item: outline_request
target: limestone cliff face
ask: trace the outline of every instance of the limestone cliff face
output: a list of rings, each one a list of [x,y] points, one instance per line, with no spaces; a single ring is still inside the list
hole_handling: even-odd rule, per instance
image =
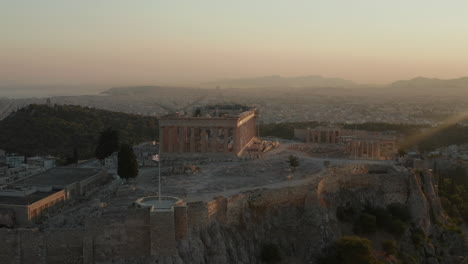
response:
[[[440,205],[440,201],[433,186],[432,176],[429,172],[381,174],[356,174],[351,169],[347,172],[334,171],[319,181],[301,186],[270,190],[256,190],[228,198],[225,217],[208,217],[206,223],[192,228],[190,237],[178,243],[178,256],[166,259],[166,263],[261,263],[261,252],[265,244],[272,243],[277,245],[283,257],[283,263],[314,263],[321,250],[332,242],[348,232],[336,217],[336,209],[340,206],[350,206],[358,210],[366,206],[383,207],[395,203],[404,204],[409,207],[412,219],[412,226],[423,229],[428,238],[418,246],[414,245],[411,235],[411,228],[400,238],[399,247],[414,256],[416,263],[458,263],[458,257],[466,251],[461,236],[448,231],[443,227],[447,222]],[[369,238],[374,241],[375,236]]]

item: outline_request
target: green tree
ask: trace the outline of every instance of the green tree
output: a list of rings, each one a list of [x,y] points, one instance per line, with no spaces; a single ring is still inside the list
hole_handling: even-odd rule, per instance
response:
[[[372,253],[372,248],[371,241],[367,239],[356,236],[344,236],[337,241],[337,255],[340,263],[347,264],[373,264],[378,262]]]
[[[387,240],[382,242],[382,248],[386,255],[395,255],[397,252],[397,244],[395,240]]]
[[[408,153],[403,149],[398,149],[398,156],[402,157],[406,155]]]
[[[119,135],[118,131],[111,129],[113,128],[109,128],[101,132],[99,139],[98,144],[95,151],[95,155],[97,159],[102,160],[109,156],[113,153],[119,150]]]
[[[288,158],[288,162],[291,168],[295,169],[295,168],[299,166],[299,159],[298,157],[294,155],[290,155]]]
[[[370,240],[356,236],[344,236],[334,243],[324,249],[322,255],[318,259],[318,264],[375,264],[379,263],[375,256],[372,254],[373,249]]]
[[[126,179],[128,181],[129,178],[136,178],[138,174],[138,164],[136,158],[136,157],[131,146],[126,144],[122,144],[118,153],[118,171],[117,169],[118,174],[122,179]]]
[[[377,224],[376,217],[373,215],[365,213],[362,213],[359,218],[354,224],[354,230],[356,233],[367,234],[371,234],[376,232],[377,228]]]

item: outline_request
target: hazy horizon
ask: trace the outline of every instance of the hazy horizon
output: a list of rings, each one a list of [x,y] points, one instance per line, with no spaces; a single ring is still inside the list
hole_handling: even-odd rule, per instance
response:
[[[0,86],[43,85],[80,85],[105,87],[147,85],[192,85],[228,78],[244,78],[273,75],[292,76],[317,75],[347,79],[362,84],[384,84],[420,76],[431,78],[450,79],[468,76],[468,55],[465,51],[468,43],[468,36],[461,34],[468,31],[468,2],[464,1],[403,1],[379,2],[368,0],[359,0],[351,2],[333,1],[264,1],[242,1],[230,2],[208,1],[154,1],[146,0],[135,2],[117,0],[109,1],[73,1],[44,0],[40,1],[2,1],[0,5],[2,44],[0,52]]]

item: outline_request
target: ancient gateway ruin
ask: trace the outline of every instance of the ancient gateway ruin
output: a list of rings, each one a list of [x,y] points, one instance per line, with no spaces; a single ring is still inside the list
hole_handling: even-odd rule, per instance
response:
[[[215,105],[201,108],[197,108],[191,113],[180,112],[173,114],[164,116],[160,118],[160,128],[159,132],[161,145],[160,149],[160,153],[166,155],[192,153],[209,153],[224,154],[236,156],[240,156],[254,139],[256,135],[256,125],[257,109],[239,105]]]
[[[379,132],[360,130],[343,129],[343,128],[332,126],[319,126],[319,127],[303,129],[294,129],[295,137],[304,141],[307,143],[324,144],[340,144],[345,146],[345,152],[351,156],[351,158],[360,159],[385,160],[394,159],[397,151],[396,142],[397,144],[397,137],[395,132],[391,131]]]

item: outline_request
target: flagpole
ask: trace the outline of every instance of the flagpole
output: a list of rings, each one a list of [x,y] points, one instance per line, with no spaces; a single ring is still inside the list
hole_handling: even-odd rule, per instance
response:
[[[160,204],[161,202],[161,157],[159,157],[158,162],[158,198]]]

